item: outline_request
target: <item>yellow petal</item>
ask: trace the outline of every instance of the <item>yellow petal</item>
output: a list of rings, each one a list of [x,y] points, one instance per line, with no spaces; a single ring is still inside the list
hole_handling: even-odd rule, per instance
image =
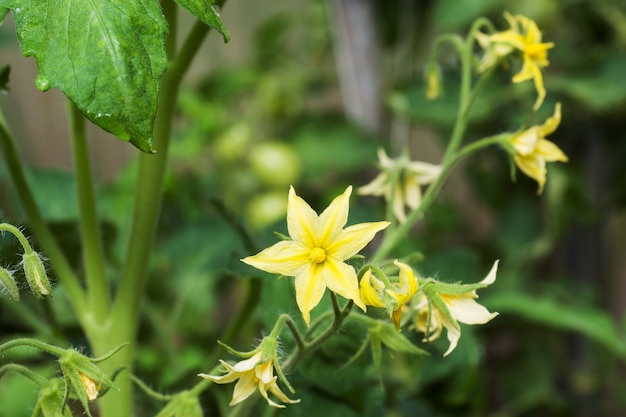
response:
[[[349,186],[344,193],[334,199],[327,208],[323,211],[319,217],[319,228],[317,246],[320,246],[326,249],[341,232],[347,221],[349,208],[349,198],[353,187]]]
[[[553,116],[549,117],[546,121],[540,128],[541,133],[544,137],[549,135],[555,131],[558,127],[560,123],[561,119],[561,104],[560,102],[556,104],[555,109]]]
[[[568,161],[568,158],[558,146],[552,142],[544,139],[543,139],[538,142],[536,150],[536,154],[540,156],[549,162],[559,161],[566,162]]]
[[[486,277],[482,280],[481,279],[480,283],[486,285],[490,285],[494,283],[496,279],[496,275],[499,263],[499,260],[496,260],[493,265]]]
[[[356,273],[353,267],[337,260],[332,258],[327,258],[322,267],[320,273],[324,278],[325,284],[330,290],[347,299],[354,301],[355,304],[364,311],[366,311],[366,307],[360,296],[359,289],[359,285]]]
[[[368,269],[363,275],[360,282],[360,294],[361,298],[365,304],[373,307],[384,308],[386,307],[380,298],[379,291],[384,288],[384,284],[379,280],[372,275],[371,270]],[[380,290],[375,289],[372,285],[373,282]]]
[[[325,279],[321,273],[322,267],[328,262],[318,264],[310,264],[301,271],[295,278],[296,300],[299,308],[307,325],[310,325],[310,311],[318,304],[322,297],[326,288]]]
[[[376,233],[386,228],[391,223],[384,221],[382,222],[373,222],[361,223],[350,226],[341,231],[341,232],[331,244],[325,248],[327,256],[332,257],[337,260],[342,261],[351,257],[357,253],[367,245],[372,240]]]
[[[309,258],[310,248],[305,247],[300,242],[294,241],[281,241],[263,250],[263,251],[255,255],[245,258],[241,261],[257,268],[272,273],[288,276],[294,276],[309,263]]]
[[[393,185],[393,205],[392,209],[394,214],[400,223],[406,222],[406,215],[404,207],[405,204],[401,186],[401,185],[397,183]]]
[[[453,318],[458,321],[467,324],[482,324],[486,323],[498,315],[498,313],[490,313],[486,308],[475,301],[475,296],[472,292],[457,296],[440,294]]]
[[[461,336],[461,332],[459,328],[457,328],[445,318],[442,318],[443,324],[447,331],[447,337],[450,343],[448,348],[446,352],[444,353],[444,357],[450,354],[456,347]]]
[[[363,186],[358,188],[358,193],[362,195],[370,195],[379,196],[383,195],[387,192],[386,190],[389,186],[388,182],[390,178],[386,172],[381,172],[369,183]]]
[[[301,197],[297,196],[293,187],[290,187],[287,212],[287,223],[289,235],[296,241],[301,242],[303,245],[311,248],[318,245],[316,244],[318,233],[318,217],[314,210]]]
[[[525,156],[533,154],[536,146],[539,139],[539,132],[537,126],[532,127],[514,136],[511,140],[511,143],[518,154],[522,156]]]
[[[418,289],[418,282],[410,266],[396,260],[395,259],[394,264],[400,269],[399,276],[399,287],[398,296],[396,299],[401,306],[406,303],[414,296]]]
[[[514,160],[516,164],[524,174],[528,176],[538,182],[539,186],[538,193],[541,194],[546,180],[546,173],[545,160],[540,157],[535,155],[531,155],[525,156],[515,155]]]
[[[232,399],[230,403],[231,406],[235,405],[243,401],[249,397],[256,390],[257,386],[257,382],[254,371],[251,370],[243,374],[242,374],[235,386]]]
[[[421,200],[421,188],[416,177],[413,175],[407,174],[404,183],[404,191],[405,203],[410,209],[414,210],[418,208],[420,204]]]

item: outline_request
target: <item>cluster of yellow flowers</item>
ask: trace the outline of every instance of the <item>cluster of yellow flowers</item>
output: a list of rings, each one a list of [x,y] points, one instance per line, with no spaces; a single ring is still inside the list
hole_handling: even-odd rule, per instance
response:
[[[347,226],[351,185],[319,215],[291,187],[288,194],[287,225],[289,236],[255,255],[244,258],[242,262],[267,272],[295,278],[296,301],[305,323],[310,326],[312,311],[319,303],[327,289],[353,303],[365,312],[368,306],[386,310],[392,323],[399,332],[404,325],[423,334],[426,342],[439,338],[445,327],[449,345],[444,357],[455,349],[461,336],[460,324],[485,324],[496,316],[476,301],[478,290],[495,283],[498,260],[483,280],[474,284],[451,284],[420,276],[406,263],[397,260],[379,265],[365,264],[357,271],[350,261],[379,233],[391,224],[386,221],[363,223]],[[492,34],[477,32],[472,35],[485,50],[478,71],[483,72],[497,64],[505,57],[514,53],[520,53],[524,64],[511,81],[517,83],[532,79],[538,94],[533,110],[540,108],[546,95],[541,69],[548,65],[547,51],[555,45],[542,42],[542,35],[534,21],[526,17],[504,13],[510,29]],[[407,209],[414,213],[422,203],[421,187],[437,181],[442,174],[442,166],[410,160],[406,154],[392,160],[382,148],[378,153],[381,173],[368,184],[358,189],[359,193],[384,197],[398,223],[407,222]],[[219,384],[237,381],[230,405],[238,404],[258,390],[271,406],[278,407],[299,402],[289,398],[277,385],[278,378],[293,392],[292,388],[282,373],[276,353],[276,339],[267,336],[254,351],[239,355],[245,359],[233,365],[220,361],[227,373],[220,376],[199,374]],[[505,147],[520,170],[538,182],[540,194],[546,182],[546,162],[567,161],[566,155],[545,137],[556,131],[561,119],[561,106],[558,102],[552,116],[540,125],[536,125],[506,137]],[[440,92],[438,67],[431,63],[427,72],[428,98],[436,98]],[[281,402],[269,399],[269,392]]]
[[[408,264],[395,260],[394,264],[398,271],[398,277],[389,277],[380,270],[373,272],[371,268],[362,268],[360,283],[356,269],[346,262],[360,251],[372,240],[376,233],[386,228],[390,222],[361,223],[346,227],[352,187],[348,187],[344,193],[335,198],[319,216],[291,187],[289,192],[287,222],[290,239],[283,240],[253,256],[245,257],[242,261],[259,269],[272,273],[295,277],[296,301],[306,324],[310,325],[310,312],[320,301],[326,288],[351,301],[365,312],[368,306],[388,309],[392,321],[400,331],[403,312],[412,319],[412,329],[425,333],[427,342],[434,340],[441,334],[443,326],[447,329],[450,346],[446,355],[454,349],[460,336],[459,322],[471,324],[485,323],[496,315],[491,313],[474,301],[477,289],[495,282],[496,265],[486,279],[477,284],[463,285],[441,283],[432,279],[423,279],[423,292],[414,271]],[[218,383],[229,383],[237,380],[231,406],[247,399],[257,388],[272,407],[284,407],[267,397],[270,392],[283,403],[295,403],[279,389],[273,369],[279,365],[275,353],[261,355],[268,350],[259,346],[251,356],[233,365],[220,361],[228,373],[218,376],[203,374],[199,375]]]

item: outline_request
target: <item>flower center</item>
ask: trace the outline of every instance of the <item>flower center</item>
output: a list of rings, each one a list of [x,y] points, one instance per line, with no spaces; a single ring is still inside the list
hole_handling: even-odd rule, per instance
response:
[[[323,263],[326,258],[326,254],[325,250],[319,247],[316,247],[310,251],[309,258],[311,262],[316,263]]]

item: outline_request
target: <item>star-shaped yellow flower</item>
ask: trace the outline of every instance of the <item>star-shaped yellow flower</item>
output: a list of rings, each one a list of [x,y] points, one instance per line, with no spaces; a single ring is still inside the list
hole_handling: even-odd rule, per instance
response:
[[[291,240],[285,240],[277,243],[256,255],[241,260],[259,269],[272,273],[295,277],[296,301],[306,323],[310,325],[310,312],[320,301],[326,288],[350,300],[365,311],[366,307],[360,297],[358,280],[355,269],[344,262],[360,251],[374,236],[379,231],[387,227],[390,222],[376,222],[356,224],[344,229],[348,216],[350,195],[352,190],[350,185],[343,194],[335,198],[319,216],[301,197],[297,196],[292,186],[289,191],[287,221],[288,230]]]
[[[421,187],[435,181],[441,172],[441,166],[419,161],[410,161],[407,156],[401,156],[396,159],[390,159],[382,148],[379,148],[378,155],[381,172],[371,182],[358,189],[359,194],[379,196],[383,196],[389,204],[393,199],[393,213],[400,223],[406,222],[407,218],[405,206],[412,210],[417,209],[421,203],[422,197]]]
[[[441,335],[444,326],[447,331],[447,337],[450,343],[449,347],[444,356],[450,354],[456,347],[461,335],[459,322],[467,324],[485,324],[499,314],[497,313],[490,313],[486,308],[475,301],[478,296],[475,289],[458,293],[460,285],[450,284],[433,284],[424,286],[425,291],[420,293],[418,301],[415,306],[416,313],[415,327],[417,331],[425,333],[427,342],[435,340]],[[477,284],[466,286],[470,288],[485,287],[495,282],[498,262],[496,261],[487,276]],[[446,290],[446,286],[450,286],[450,290]],[[452,290],[452,286],[458,287]],[[436,288],[438,290],[430,290]]]
[[[522,70],[513,77],[512,82],[517,83],[532,79],[538,94],[538,97],[533,107],[535,111],[540,107],[544,100],[546,94],[541,69],[550,65],[547,57],[548,49],[554,48],[554,42],[543,43],[541,33],[534,21],[522,15],[513,16],[505,12],[504,15],[510,26],[509,30],[488,35],[479,32],[475,35],[479,44],[487,50],[478,71],[484,70],[495,63],[499,57],[507,55],[515,50],[521,51],[523,63]]]
[[[553,116],[548,118],[543,125],[536,125],[513,136],[511,143],[515,151],[513,158],[516,164],[523,173],[537,181],[539,185],[538,193],[541,194],[545,185],[547,173],[546,162],[552,162],[556,161],[567,162],[568,158],[556,144],[544,138],[556,130],[560,123],[561,117],[561,106],[558,102]]]
[[[232,366],[222,360],[219,361],[229,372],[221,376],[217,376],[205,374],[199,374],[200,377],[211,380],[216,383],[225,384],[238,380],[235,386],[232,399],[229,405],[233,406],[245,400],[257,389],[267,401],[269,405],[278,408],[284,408],[284,405],[275,402],[269,398],[268,393],[271,393],[283,403],[294,404],[301,400],[291,400],[281,391],[276,382],[278,377],[273,375],[273,361],[271,359],[261,363],[262,356],[262,352],[260,351],[250,358],[241,361]]]

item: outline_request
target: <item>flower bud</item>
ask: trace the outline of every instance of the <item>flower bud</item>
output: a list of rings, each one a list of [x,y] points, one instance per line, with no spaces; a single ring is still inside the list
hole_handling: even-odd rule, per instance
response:
[[[11,298],[15,301],[19,301],[20,297],[18,288],[15,280],[13,276],[13,272],[4,268],[0,267],[0,292],[5,292],[9,294]]]
[[[38,298],[42,298],[47,295],[51,295],[52,288],[46,272],[45,267],[41,258],[35,251],[25,252],[22,258],[22,263],[24,270],[25,276],[32,293]]]
[[[429,100],[435,100],[439,98],[442,94],[442,78],[441,71],[438,65],[434,63],[430,63],[427,68],[425,73],[426,89],[426,98]]]

